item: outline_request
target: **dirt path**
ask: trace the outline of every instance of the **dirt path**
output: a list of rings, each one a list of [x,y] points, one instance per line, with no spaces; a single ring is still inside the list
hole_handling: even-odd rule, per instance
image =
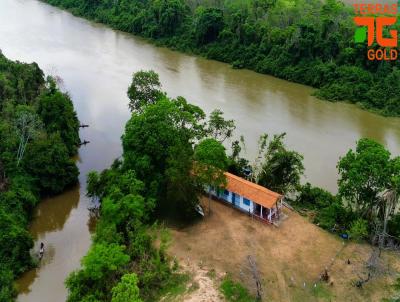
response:
[[[192,277],[192,281],[188,288],[194,288],[183,297],[182,301],[187,302],[223,302],[225,301],[220,292],[218,286],[219,281],[223,276],[222,274],[218,274],[213,271],[195,264],[190,264],[182,268],[186,271],[190,273]]]

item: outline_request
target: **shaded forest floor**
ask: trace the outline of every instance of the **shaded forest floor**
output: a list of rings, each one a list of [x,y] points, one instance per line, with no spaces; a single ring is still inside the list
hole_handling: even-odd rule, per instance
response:
[[[371,278],[361,289],[354,286],[355,281],[367,278],[369,270],[367,264],[372,252],[372,247],[366,244],[347,243],[307,221],[305,218],[294,212],[286,210],[288,217],[279,228],[260,222],[220,202],[211,201],[211,215],[190,226],[171,229],[172,241],[169,252],[176,257],[186,270],[190,268],[192,276],[203,282],[191,281],[191,293],[176,301],[213,301],[218,302],[220,298],[213,298],[218,287],[219,280],[227,273],[235,280],[247,287],[254,294],[256,290],[253,274],[248,261],[248,256],[254,257],[260,274],[264,301],[381,301],[382,298],[390,296],[392,290],[391,286],[400,270],[400,256],[394,253],[383,252],[378,266]],[[191,299],[201,290],[206,292],[209,288],[210,299]],[[319,277],[327,266],[330,278],[328,283],[319,282]],[[203,197],[202,203],[208,206],[208,200]]]

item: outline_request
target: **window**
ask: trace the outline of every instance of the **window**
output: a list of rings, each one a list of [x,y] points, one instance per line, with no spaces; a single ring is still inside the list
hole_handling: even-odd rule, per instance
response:
[[[229,191],[228,190],[224,190],[224,195],[229,195]]]
[[[250,206],[250,200],[246,199],[248,198],[243,198],[243,201],[244,205],[249,206]]]

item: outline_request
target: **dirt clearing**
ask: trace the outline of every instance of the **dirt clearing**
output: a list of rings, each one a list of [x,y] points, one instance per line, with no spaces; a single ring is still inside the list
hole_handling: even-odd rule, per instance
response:
[[[239,211],[219,202],[211,201],[211,215],[191,226],[179,229],[171,229],[172,239],[170,253],[178,258],[181,263],[200,266],[206,271],[214,270],[218,274],[230,273],[235,280],[240,282],[254,293],[256,287],[252,271],[249,266],[248,255],[255,259],[262,281],[263,297],[266,301],[379,301],[384,297],[388,297],[391,291],[390,287],[400,269],[400,262],[398,254],[382,252],[381,273],[359,289],[353,285],[356,280],[367,277],[366,263],[373,249],[368,245],[348,243],[312,224],[296,213],[288,210],[284,212],[289,216],[278,228],[258,221]],[[329,274],[329,283],[318,284],[319,277],[327,266]],[[218,298],[211,298],[204,300],[191,300],[184,301],[196,301],[219,302]],[[214,291],[216,286],[207,285],[204,287]],[[204,198],[203,203],[207,206],[208,200]]]

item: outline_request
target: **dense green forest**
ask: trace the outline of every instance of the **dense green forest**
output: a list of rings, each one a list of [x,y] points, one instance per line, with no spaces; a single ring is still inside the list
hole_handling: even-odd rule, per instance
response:
[[[33,209],[41,197],[59,193],[77,181],[78,169],[70,157],[76,154],[78,145],[80,141],[78,136],[79,122],[71,101],[68,95],[59,91],[54,80],[48,76],[46,80],[43,73],[36,63],[28,64],[10,61],[0,53],[0,302],[11,302],[15,294],[13,283],[15,278],[34,265],[34,261],[31,257],[29,252],[33,245],[33,241],[27,229]]]
[[[232,1],[154,0],[90,0],[42,0],[48,3],[70,10],[73,14],[110,25],[114,28],[154,40],[156,43],[186,52],[197,54],[231,64],[236,68],[246,68],[318,88],[316,95],[321,98],[333,101],[348,101],[385,115],[400,116],[400,60],[390,61],[369,61],[367,57],[367,43],[354,43],[355,27],[353,21],[353,9],[336,0],[236,0]],[[400,30],[399,22],[396,27]]]
[[[232,122],[224,119],[220,111],[215,111],[207,122],[205,113],[199,107],[189,104],[182,96],[172,100],[161,91],[158,76],[155,72],[140,71],[134,75],[128,93],[132,115],[125,128],[125,132],[122,138],[123,150],[122,159],[116,160],[110,168],[101,172],[91,172],[88,176],[88,196],[100,200],[100,216],[97,224],[92,246],[82,261],[82,267],[79,271],[72,273],[66,282],[70,292],[68,302],[89,301],[156,301],[163,290],[172,286],[182,278],[176,271],[177,265],[166,253],[167,242],[161,235],[159,247],[154,244],[156,239],[152,226],[157,219],[168,217],[182,221],[192,220],[195,214],[194,207],[198,202],[198,197],[211,176],[209,169],[200,169],[208,163],[221,168],[213,170],[212,175],[219,175],[218,179],[223,180],[221,176],[228,162],[224,147],[218,139],[222,140],[231,134]],[[193,174],[193,161],[197,161],[197,171]]]
[[[382,248],[399,241],[400,215],[395,213],[395,208],[399,205],[400,187],[400,157],[393,158],[383,145],[369,139],[360,139],[355,150],[351,150],[339,160],[339,194],[335,195],[309,184],[301,185],[301,178],[304,172],[303,157],[295,151],[288,149],[284,143],[285,133],[272,136],[265,134],[260,137],[258,154],[253,162],[240,156],[245,143],[243,138],[233,142],[230,150],[225,150],[226,139],[233,137],[235,126],[234,120],[226,120],[221,110],[215,110],[207,117],[201,108],[190,104],[182,97],[171,99],[162,91],[158,76],[154,71],[139,71],[133,75],[132,83],[128,89],[129,104],[132,114],[122,137],[123,152],[122,157],[114,162],[110,168],[100,172],[90,172],[88,176],[88,196],[101,202],[98,211],[99,218],[91,248],[82,261],[82,268],[71,274],[66,283],[70,293],[67,302],[134,301],[156,301],[183,278],[177,270],[179,266],[166,252],[168,240],[154,223],[159,220],[172,219],[181,223],[192,222],[196,219],[196,206],[207,185],[224,188],[226,181],[223,171],[228,171],[250,179],[264,186],[291,197],[293,205],[301,211],[311,211],[315,213],[313,222],[335,234],[348,233],[353,240],[365,240]]]

